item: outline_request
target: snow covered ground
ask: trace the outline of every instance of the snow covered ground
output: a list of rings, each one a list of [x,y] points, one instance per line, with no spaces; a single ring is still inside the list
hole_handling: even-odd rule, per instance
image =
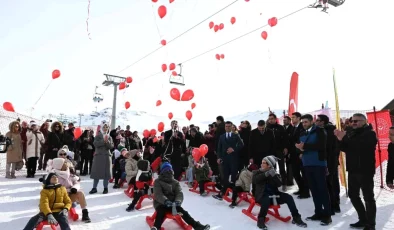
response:
[[[88,206],[92,223],[86,224],[79,222],[70,222],[72,230],[107,229],[112,229],[123,230],[130,229],[137,230],[150,229],[145,221],[145,217],[153,213],[152,201],[148,200],[143,203],[142,211],[126,212],[125,209],[131,200],[123,194],[123,189],[115,190],[110,187],[108,195],[99,194],[88,195],[92,185],[92,180],[87,177],[82,177],[82,185],[87,197]],[[25,172],[21,171],[17,173],[17,179],[11,180],[4,178],[4,169],[2,166],[0,182],[0,230],[6,230],[23,229],[29,218],[38,212],[39,193],[41,189],[41,184],[38,180],[38,176],[34,179],[28,179],[24,177]],[[194,193],[190,192],[184,183],[182,183],[185,198],[183,206],[195,219],[205,224],[207,223],[211,225],[211,229],[235,230],[246,229],[257,229],[256,223],[243,214],[241,210],[247,207],[247,203],[242,203],[234,209],[230,209],[227,202],[223,201],[218,201],[209,196],[204,198]],[[376,187],[375,194],[378,206],[377,217],[377,224],[376,229],[394,229],[394,193]],[[333,217],[333,224],[327,227],[323,227],[314,222],[307,222],[309,229],[349,229],[348,225],[353,222],[357,221],[357,215],[349,200],[345,195],[344,190],[341,191],[341,205],[342,213],[338,214]],[[302,200],[295,199],[298,208],[303,218],[313,214],[313,206],[312,199]],[[301,229],[289,223],[284,223],[272,218],[268,223],[269,229]],[[163,226],[168,230],[181,229],[169,219]],[[289,215],[290,213],[286,206],[283,206],[280,211],[284,215]],[[102,185],[99,183],[98,191],[102,192]],[[290,192],[296,191],[296,186],[292,186]],[[81,210],[77,206],[77,211],[81,216]],[[258,212],[257,207],[253,212]]]

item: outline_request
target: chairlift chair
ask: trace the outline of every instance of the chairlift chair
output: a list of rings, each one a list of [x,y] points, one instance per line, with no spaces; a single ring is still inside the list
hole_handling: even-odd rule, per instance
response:
[[[344,0],[328,0],[328,4],[333,5],[331,6],[337,7],[341,5],[346,1]]]
[[[172,76],[174,75],[170,74],[169,81],[170,84],[180,85],[181,86],[185,86],[184,79],[184,77],[182,75],[182,65],[181,63],[179,64],[178,65],[180,69],[180,72],[176,75],[178,76]]]

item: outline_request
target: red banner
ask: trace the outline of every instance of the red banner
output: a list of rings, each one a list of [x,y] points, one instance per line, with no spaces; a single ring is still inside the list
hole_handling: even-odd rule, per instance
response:
[[[387,149],[389,142],[390,144],[389,134],[389,130],[392,124],[391,121],[390,114],[389,110],[383,110],[385,111],[367,112],[367,115],[368,123],[372,124],[373,128],[377,134],[379,141],[376,151],[376,168],[381,165],[384,161],[388,159],[388,154]],[[379,146],[381,150],[381,163],[379,160]],[[375,119],[376,116],[376,121]],[[377,123],[377,128],[376,126]]]
[[[290,116],[293,114],[291,113],[297,112],[298,106],[298,73],[294,72],[293,73],[291,79],[290,85],[289,102],[288,115]]]

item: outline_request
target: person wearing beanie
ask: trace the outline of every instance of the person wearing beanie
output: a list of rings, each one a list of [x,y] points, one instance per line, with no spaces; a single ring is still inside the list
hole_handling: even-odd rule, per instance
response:
[[[228,207],[233,208],[238,205],[237,204],[238,193],[243,192],[250,192],[251,187],[252,183],[252,178],[253,172],[254,170],[258,170],[259,167],[255,164],[251,164],[247,167],[249,168],[244,169],[240,172],[239,177],[235,184],[235,185],[232,189],[232,203]]]
[[[174,174],[172,165],[168,162],[163,162],[160,168],[160,173],[159,177],[155,180],[153,192],[154,192],[154,202],[153,202],[157,215],[153,226],[150,226],[152,230],[160,230],[164,220],[165,213],[171,213],[174,205],[177,212],[181,215],[183,220],[189,225],[190,225],[196,230],[209,230],[211,225],[203,225],[199,222],[194,220],[187,211],[182,208],[182,204],[184,197],[180,183],[174,179]]]
[[[300,227],[307,227],[306,223],[303,222],[294,201],[293,197],[287,193],[278,191],[278,187],[281,187],[282,183],[280,175],[276,172],[275,167],[277,163],[277,158],[273,155],[265,157],[262,161],[261,168],[253,171],[252,179],[252,183],[256,185],[256,188],[254,196],[257,203],[259,203],[261,207],[258,215],[257,226],[258,228],[266,230],[269,228],[265,225],[265,221],[269,206],[273,204],[275,199],[278,205],[287,204],[291,213],[293,218],[292,223]],[[280,196],[278,198],[269,198],[274,195]]]
[[[43,183],[43,188],[40,193],[39,213],[31,218],[28,222],[24,229],[25,230],[33,230],[40,223],[45,219],[51,224],[55,225],[59,224],[61,230],[71,230],[68,220],[68,212],[70,209],[72,204],[71,200],[68,195],[67,191],[65,187],[58,183],[58,176],[52,172],[41,178],[38,180]]]
[[[108,187],[109,181],[112,177],[112,155],[110,150],[114,147],[113,141],[111,136],[107,134],[110,127],[105,123],[102,127],[102,131],[98,132],[94,140],[95,153],[91,171],[90,178],[93,179],[93,187],[89,193],[93,194],[97,193],[97,187],[100,179],[104,180],[103,181],[103,188],[104,186],[103,194],[108,194]]]

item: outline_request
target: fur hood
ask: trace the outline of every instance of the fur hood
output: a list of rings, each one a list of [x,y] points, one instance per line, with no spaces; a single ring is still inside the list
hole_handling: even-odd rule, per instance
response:
[[[19,122],[18,121],[14,121],[10,123],[9,126],[9,130],[12,134],[14,131],[14,129],[16,125],[19,125],[20,129],[19,127],[19,131],[21,131],[21,126]]]
[[[62,124],[63,123],[61,123],[57,121],[56,121],[52,123],[51,128],[51,132],[55,132],[55,126],[58,125],[60,126],[59,132],[62,133],[64,132],[64,128]]]

